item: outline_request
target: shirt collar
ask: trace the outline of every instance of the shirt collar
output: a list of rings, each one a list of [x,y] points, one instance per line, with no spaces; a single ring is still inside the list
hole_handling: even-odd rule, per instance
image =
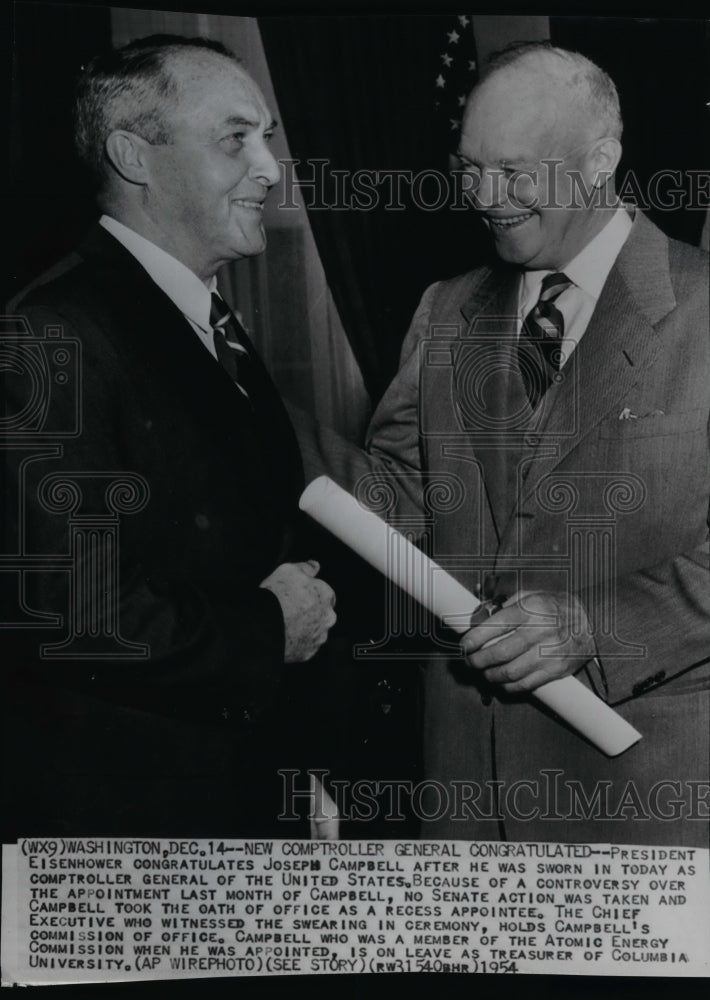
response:
[[[611,269],[631,230],[633,222],[625,206],[620,205],[601,231],[561,270],[571,281],[594,299],[598,299]],[[539,298],[540,287],[544,277],[552,272],[548,270],[542,271],[526,271],[523,276],[520,301],[525,314]]]
[[[211,293],[216,291],[217,283],[214,275],[207,286],[185,265],[162,249],[133,230],[108,215],[103,215],[98,222],[125,247],[141,264],[155,283],[190,321],[207,333],[211,332],[210,321]]]

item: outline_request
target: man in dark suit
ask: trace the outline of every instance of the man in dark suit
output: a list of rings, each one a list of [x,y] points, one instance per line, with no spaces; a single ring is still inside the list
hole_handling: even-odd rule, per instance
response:
[[[278,395],[239,322],[217,293],[215,274],[223,264],[264,251],[263,202],[280,172],[268,145],[274,125],[258,86],[220,44],[154,35],[92,61],[80,81],[76,109],[76,145],[97,178],[101,220],[76,253],[40,280],[18,301],[13,363],[7,367],[8,425],[17,431],[10,453],[10,499],[19,559],[13,569],[16,643],[6,671],[8,807],[16,834],[239,836],[273,834],[281,807],[278,768],[292,766],[295,749],[283,744],[283,683],[296,664],[312,659],[335,621],[333,591],[317,577],[318,563],[300,557],[296,527],[302,472],[296,440]],[[38,410],[34,405],[32,376],[50,370]]]
[[[427,665],[423,755],[431,796],[424,808],[424,835],[456,838],[696,844],[707,846],[710,625],[708,558],[708,429],[710,376],[707,254],[668,239],[639,212],[618,203],[613,176],[620,157],[621,120],[615,86],[605,73],[581,55],[539,44],[519,46],[496,59],[467,102],[459,151],[467,189],[494,241],[498,262],[428,289],[404,343],[400,370],[372,419],[366,457],[327,444],[329,470],[351,489],[359,478],[387,475],[398,490],[397,515],[428,529],[431,556],[487,601],[492,614],[464,635],[458,659],[450,636],[440,635],[442,655]],[[611,760],[528,699],[529,691],[573,673],[643,734],[640,743]]]

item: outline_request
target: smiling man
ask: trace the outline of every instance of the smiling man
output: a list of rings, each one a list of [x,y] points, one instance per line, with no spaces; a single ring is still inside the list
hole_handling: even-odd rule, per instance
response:
[[[710,644],[710,576],[708,572],[709,412],[708,262],[703,252],[667,238],[643,214],[619,203],[614,187],[622,130],[617,91],[606,73],[580,54],[532,42],[497,55],[468,100],[458,152],[473,206],[489,232],[495,253],[493,263],[427,289],[403,345],[400,370],[372,417],[365,455],[344,448],[324,433],[314,443],[304,428],[303,451],[315,444],[312,474],[325,468],[350,489],[386,479],[408,532],[418,519],[428,533],[428,554],[488,604],[459,645],[452,634],[440,633],[438,647],[422,644],[427,656],[423,737],[428,800],[421,803],[424,836],[469,839],[707,844]],[[609,759],[527,697],[546,682],[574,674],[639,730],[643,738],[619,758]]]
[[[587,60],[557,57],[551,49],[543,60],[528,48],[526,59],[520,51],[499,57],[493,69],[471,96],[466,109],[459,148],[461,168],[471,174],[474,205],[494,238],[496,254],[504,261],[529,270],[555,270],[568,263],[606,227],[616,209],[613,176],[620,157],[622,126],[618,98],[610,78]]]
[[[616,89],[606,73],[583,56],[538,43],[501,53],[468,99],[459,148],[461,167],[472,174],[472,204],[489,231],[500,263],[435,287],[427,293],[403,349],[404,367],[372,421],[372,446],[376,453],[403,439],[401,417],[413,406],[421,430],[416,462],[428,481],[454,476],[465,498],[458,509],[434,514],[434,557],[449,563],[471,586],[478,580],[494,614],[462,639],[463,660],[429,666],[424,746],[428,776],[447,788],[472,782],[469,806],[429,812],[425,831],[434,836],[643,843],[704,843],[708,829],[695,790],[708,787],[708,657],[710,634],[708,555],[708,260],[700,251],[669,240],[640,213],[619,203],[613,187],[623,129]],[[643,739],[620,758],[611,760],[529,702],[527,691],[573,673],[637,727]],[[449,381],[429,345],[450,351]]]
[[[215,47],[188,45],[178,48],[173,42],[174,54],[164,56],[166,94],[163,107],[142,121],[137,116],[135,87],[117,93],[109,108],[97,109],[90,91],[93,81],[87,76],[78,107],[77,140],[81,154],[99,170],[104,156],[125,184],[106,185],[101,201],[108,214],[121,217],[121,221],[183,264],[204,283],[209,284],[220,267],[226,262],[262,252],[267,244],[262,223],[263,201],[279,177],[279,168],[268,147],[275,126],[260,90],[238,64]],[[146,42],[135,45],[136,52],[150,51]],[[135,128],[119,127],[127,123]]]
[[[77,351],[77,384],[67,393],[52,386],[40,439],[54,441],[29,464],[11,460],[12,498],[24,552],[43,556],[43,570],[23,576],[18,600],[34,619],[62,631],[22,630],[8,679],[11,740],[28,750],[12,757],[10,805],[20,833],[218,836],[272,834],[281,805],[276,767],[288,766],[294,749],[282,745],[281,689],[287,673],[316,654],[335,620],[333,591],[317,577],[318,564],[297,548],[297,501],[302,485],[300,455],[281,401],[241,325],[217,291],[216,273],[223,264],[264,251],[263,203],[280,172],[268,145],[275,124],[258,87],[224,47],[205,40],[155,35],[93,60],[80,79],[75,111],[77,148],[95,176],[102,218],[76,253],[37,283],[14,307],[38,340],[52,329]],[[127,508],[118,491],[127,489],[141,498],[121,520],[116,550],[106,550],[95,532],[73,547],[69,532],[81,523],[105,532]],[[31,387],[20,364],[8,378],[9,413],[24,413]],[[71,512],[46,500],[40,482],[56,475],[79,500]],[[48,345],[47,364],[62,365],[61,354]],[[74,412],[81,414],[77,433],[67,433]]]

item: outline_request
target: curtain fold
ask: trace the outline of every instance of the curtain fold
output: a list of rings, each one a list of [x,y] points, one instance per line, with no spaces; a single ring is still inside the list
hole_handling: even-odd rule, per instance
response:
[[[424,287],[434,280],[471,266],[474,243],[470,213],[423,209],[421,201],[436,202],[436,180],[417,194],[405,178],[398,183],[392,171],[405,171],[411,178],[423,171],[439,170],[445,177],[449,170],[447,145],[434,118],[435,82],[450,16],[372,16],[262,17],[259,22],[267,58],[294,158],[301,161],[295,170],[300,183],[317,182],[307,190],[311,225],[332,293],[373,402],[379,398],[396,370],[402,338]],[[352,190],[358,176],[368,191],[364,194]],[[325,168],[314,168],[313,160],[325,160]],[[380,184],[373,178],[380,171]]]

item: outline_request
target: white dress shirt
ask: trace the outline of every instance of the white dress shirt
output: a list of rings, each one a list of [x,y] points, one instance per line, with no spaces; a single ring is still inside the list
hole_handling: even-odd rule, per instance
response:
[[[153,243],[110,216],[103,215],[98,222],[125,247],[145,269],[151,278],[183,314],[207,350],[217,359],[212,330],[210,323],[211,293],[217,290],[216,277],[212,278],[207,285],[181,262]]]
[[[563,358],[560,366],[565,364],[584,334],[610,271],[632,228],[632,220],[624,206],[620,206],[600,232],[586,245],[582,251],[565,266],[559,269],[574,283],[555,299],[555,305],[564,316],[564,336],[561,346]],[[520,283],[519,298],[519,333],[525,318],[538,301],[542,280],[553,271],[548,270],[525,271]]]

